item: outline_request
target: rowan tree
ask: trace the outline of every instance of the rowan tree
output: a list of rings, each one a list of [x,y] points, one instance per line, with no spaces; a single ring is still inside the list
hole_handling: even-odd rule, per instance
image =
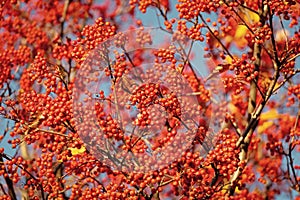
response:
[[[282,198],[300,199],[300,163],[298,159],[300,154],[300,84],[299,80],[300,30],[298,22],[300,15],[300,0],[193,0],[137,0],[93,1],[62,0],[50,1],[38,0],[16,1],[1,1],[0,10],[0,49],[0,111],[1,117],[0,154],[0,199],[278,199]],[[175,38],[178,45],[199,44],[202,50],[192,54],[164,41],[158,49],[125,49],[138,44],[142,47],[150,46],[157,40],[147,33],[149,14],[154,25],[158,30]],[[101,82],[95,97],[87,88]],[[152,153],[160,157],[159,161],[146,156],[125,157],[129,155],[148,155]],[[223,97],[216,102],[212,95],[219,93]],[[192,63],[193,58],[204,59],[203,63]],[[169,153],[162,153],[166,144],[170,145]],[[202,68],[208,72],[205,77],[198,73]],[[218,131],[211,130],[214,123],[218,124]],[[123,52],[110,51],[113,46]],[[208,85],[209,81],[217,81],[215,85]],[[132,135],[124,127],[131,127]],[[135,37],[127,39],[131,32]],[[160,83],[160,76],[166,81]],[[151,133],[140,131],[150,129]],[[149,58],[154,60],[149,66]]]

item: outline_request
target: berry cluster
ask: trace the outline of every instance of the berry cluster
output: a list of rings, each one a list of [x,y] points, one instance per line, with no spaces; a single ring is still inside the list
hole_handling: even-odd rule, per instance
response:
[[[288,95],[292,97],[289,97],[287,104],[287,106],[290,106],[294,104],[298,99],[299,102],[300,98],[300,85],[295,85],[288,88]],[[295,98],[296,96],[296,100]]]
[[[67,43],[65,44],[59,43],[54,47],[52,55],[53,55],[53,58],[60,60],[63,58],[67,59],[71,59],[72,57],[72,53],[73,49],[72,47],[71,40],[69,39],[67,39]]]
[[[173,65],[170,66],[173,66],[177,61],[175,58],[175,56],[176,50],[174,46],[169,46],[168,49],[164,49],[160,48],[160,49],[154,52],[154,55],[158,58],[154,61],[157,63],[162,63],[169,62],[173,64]]]
[[[112,25],[108,22],[104,22],[104,18],[98,18],[93,26],[89,25],[85,26],[81,33],[82,38],[78,38],[77,40],[73,42],[74,48],[72,53],[72,57],[76,59],[79,65],[80,64],[86,59],[86,57],[88,52],[98,47],[100,44],[102,42],[114,35],[115,35],[116,31],[116,27]]]
[[[14,79],[14,75],[12,73],[13,70],[17,70],[17,66],[22,66],[29,62],[30,60],[30,53],[31,49],[26,46],[19,46],[19,48],[17,49],[11,48],[13,49],[7,49],[3,50],[0,54],[1,71],[0,80],[0,88],[2,88],[4,83],[5,83],[10,79]]]
[[[130,0],[129,3],[131,7],[131,9],[134,9],[136,6],[137,5],[139,10],[143,13],[146,13],[147,8],[151,6],[152,6],[156,7],[160,9],[164,8],[165,10],[169,10],[169,1],[167,0],[156,1],[148,0]]]
[[[216,165],[216,169],[219,170],[220,175],[221,175],[228,178],[232,175],[241,164],[238,157],[237,157],[239,150],[240,149],[236,149],[236,143],[237,139],[236,134],[232,132],[228,129],[225,129],[221,134],[219,139],[219,143],[215,146],[215,149],[208,154],[206,159],[205,162],[210,163],[215,163]]]
[[[176,9],[177,9],[179,13],[179,17],[182,18],[187,19],[185,20],[195,19],[198,17],[200,12],[216,12],[217,10],[220,6],[220,1],[215,0],[208,3],[207,1],[203,1],[193,2],[185,0],[180,0],[178,4],[176,4]]]
[[[234,94],[237,95],[239,94],[244,90],[245,86],[243,82],[237,78],[232,77],[228,76],[223,78],[224,87],[226,91],[234,91]]]

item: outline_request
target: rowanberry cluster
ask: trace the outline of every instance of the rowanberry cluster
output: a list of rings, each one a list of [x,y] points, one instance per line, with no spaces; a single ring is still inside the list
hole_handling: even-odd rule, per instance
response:
[[[289,20],[291,19],[290,25],[288,26],[293,27],[298,24],[297,16],[299,15],[299,6],[295,0],[279,1],[281,0],[275,0],[271,2],[267,2],[268,6],[270,6],[270,9],[277,15],[283,15],[283,17],[285,20]]]
[[[174,64],[178,61],[175,58],[175,56],[176,50],[174,46],[169,46],[168,49],[164,49],[160,48],[160,49],[154,52],[154,55],[158,58],[154,61],[157,63],[162,63],[169,62],[173,64]]]
[[[278,157],[271,156],[273,157],[268,157],[264,158],[259,161],[259,166],[261,166],[258,170],[260,174],[261,177],[265,177],[266,179],[270,179],[271,181],[275,183],[279,181],[281,176],[282,176],[280,168],[281,162],[282,161],[278,159]]]
[[[263,44],[272,37],[273,37],[272,34],[273,34],[269,26],[268,25],[264,25],[259,22],[259,23],[256,24],[255,27],[252,28],[252,30],[255,34],[252,37],[251,43]]]
[[[123,75],[126,71],[126,68],[128,72],[128,68],[129,68],[126,62],[125,63],[126,59],[125,55],[117,55],[116,58],[115,62],[111,67],[113,70],[112,74],[115,79],[117,80],[123,76]],[[110,72],[108,68],[106,68],[105,71],[106,71],[106,75],[109,76],[111,72]]]
[[[99,45],[100,43],[104,41],[108,38],[114,35],[115,35],[116,28],[113,26],[108,22],[103,22],[105,21],[101,18],[99,18],[95,21],[95,25],[93,26],[85,26],[81,33],[84,38],[83,38],[77,42],[79,42],[82,44],[86,44],[86,48],[90,50],[93,49]]]
[[[139,10],[143,13],[145,13],[147,8],[152,5],[154,5],[154,2],[151,0],[130,0],[131,9],[134,9],[137,3],[138,5]]]
[[[239,59],[233,60],[232,63],[229,67],[230,70],[234,70],[236,75],[237,76],[242,78],[249,82],[254,79],[258,76],[258,71],[254,71],[255,69],[255,67],[253,63],[255,60],[254,56],[249,59],[247,54],[242,54],[242,57]]]
[[[225,91],[234,91],[234,94],[237,95],[241,93],[245,88],[245,84],[240,80],[237,78],[230,76],[226,76],[228,77],[224,77],[223,80]]]
[[[151,35],[149,35],[151,34],[146,31],[148,30],[143,27],[141,27],[137,29],[136,32],[136,42],[142,46],[146,45],[144,44],[150,44],[151,46],[152,42],[152,38],[153,39]]]
[[[14,70],[18,70],[17,67],[18,66],[22,66],[29,62],[30,60],[30,53],[31,49],[26,46],[19,46],[19,48],[17,49],[7,49],[3,50],[0,54],[1,69],[0,82],[0,88],[2,88],[4,83],[5,83],[10,79],[14,79],[14,76],[12,72]]]
[[[294,104],[298,99],[299,102],[300,98],[300,84],[296,85],[295,85],[288,88],[288,95],[290,96],[292,96],[288,98],[287,106],[290,106]]]
[[[183,34],[196,41],[197,40],[202,41],[200,42],[204,41],[204,37],[201,32],[201,30],[204,26],[203,23],[200,23],[193,26],[189,28],[188,28],[186,24],[186,20],[179,20],[177,29]]]
[[[74,48],[72,53],[72,57],[75,58],[79,65],[85,60],[88,53],[90,51],[98,47],[99,47],[100,43],[104,41],[112,36],[116,34],[116,27],[112,25],[108,22],[104,22],[104,18],[98,18],[93,26],[89,25],[85,26],[81,33],[81,38],[79,38],[73,42]]]
[[[147,8],[151,6],[157,7],[159,9],[164,9],[168,11],[170,9],[169,6],[169,1],[167,0],[156,1],[150,0],[130,0],[129,3],[132,10],[134,10],[135,7],[138,6],[138,8],[142,13],[146,13]]]
[[[60,60],[63,58],[67,59],[71,59],[72,57],[73,45],[72,47],[71,40],[69,39],[67,39],[67,43],[65,44],[59,43],[54,47],[52,55],[53,55],[53,58]]]
[[[212,151],[208,153],[207,157],[208,158],[204,161],[208,163],[207,166],[210,163],[215,163],[217,171],[218,169],[220,174],[220,175],[228,178],[234,173],[241,163],[239,161],[238,155],[239,149],[236,149],[236,144],[237,138],[236,134],[228,129],[225,129],[220,135],[219,141],[215,147]]]
[[[193,1],[193,2],[185,0],[180,0],[178,4],[176,4],[176,9],[177,9],[179,13],[179,17],[182,18],[187,19],[185,20],[195,19],[198,17],[200,12],[215,12],[220,6],[219,1],[215,0],[208,3],[207,1],[199,1],[197,2]]]

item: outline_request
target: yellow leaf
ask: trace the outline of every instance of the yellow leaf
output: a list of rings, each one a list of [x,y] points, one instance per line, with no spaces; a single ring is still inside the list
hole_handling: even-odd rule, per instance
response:
[[[279,118],[279,115],[276,109],[270,109],[270,110],[266,112],[261,114],[260,119],[263,120],[270,120]]]
[[[239,13],[242,18],[247,24],[252,23],[250,24],[259,22],[260,18],[259,15],[254,12],[253,12],[249,10],[247,10],[243,8],[241,8]]]
[[[245,34],[246,35],[248,28],[244,25],[238,25],[237,29],[236,30],[235,36],[234,37],[235,39],[239,39],[244,38]]]
[[[228,55],[225,57],[225,61],[229,64],[232,64],[233,59]]]
[[[238,111],[238,110],[235,105],[234,105],[231,103],[229,103],[228,108],[231,113],[237,113]]]
[[[261,126],[259,126],[257,130],[259,134],[263,133],[264,131],[273,125],[273,121],[268,121],[264,122]]]
[[[76,155],[83,153],[86,151],[86,148],[83,146],[82,145],[80,149],[76,148],[71,148],[71,147],[67,149],[71,150],[71,153],[73,156]]]
[[[234,38],[232,36],[228,35],[225,37],[225,42],[227,43],[231,43]]]
[[[247,15],[250,19],[252,23],[256,23],[259,22],[260,19],[258,14],[254,13],[254,12],[249,11],[248,10]]]
[[[238,26],[235,33],[234,38],[234,40],[236,44],[239,48],[244,48],[247,44],[248,43],[246,39],[245,38],[246,33],[247,35],[248,28],[244,25],[238,25]]]

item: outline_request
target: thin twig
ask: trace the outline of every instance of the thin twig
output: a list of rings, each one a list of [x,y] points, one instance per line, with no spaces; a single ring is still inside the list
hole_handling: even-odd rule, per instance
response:
[[[228,55],[229,55],[232,60],[236,60],[235,59],[233,56],[219,38],[217,36],[216,37],[214,33],[205,20],[201,14],[199,12],[199,16],[202,21],[205,25],[205,26],[209,31],[211,34],[218,42],[222,47],[223,49],[227,54]]]
[[[300,73],[300,69],[296,69],[294,73],[286,77],[277,87],[273,89],[272,93],[274,93],[278,90],[288,81],[298,73]]]
[[[14,188],[12,180],[8,177],[10,176],[4,176],[5,181],[8,188],[8,193],[11,199],[12,198],[13,200],[17,200],[16,194]],[[1,165],[4,165],[4,163],[3,157],[5,157],[4,154],[1,154],[0,157],[0,161]],[[5,166],[4,167],[4,169],[3,167],[5,174],[9,174],[8,173]]]
[[[274,36],[273,20],[273,15],[270,10],[271,9],[268,9],[269,15],[269,25],[272,33],[271,35],[271,39],[273,51],[274,57],[272,58],[274,58],[277,65],[280,66],[281,63],[280,63],[276,47],[276,42]]]
[[[255,10],[254,10],[251,8],[246,6],[240,2],[239,1],[239,5],[244,8],[258,15],[259,13]],[[225,1],[225,3],[226,3],[226,2]]]
[[[38,179],[27,170],[27,169],[20,165],[16,163],[15,164],[16,166],[25,172],[33,179],[38,182]],[[38,183],[39,187],[40,185],[41,195],[42,199],[45,200],[45,196],[43,186],[41,183]],[[11,158],[9,158],[6,154],[2,153],[0,156],[0,163],[2,159],[3,162],[3,158],[8,159],[6,160],[11,160]]]

